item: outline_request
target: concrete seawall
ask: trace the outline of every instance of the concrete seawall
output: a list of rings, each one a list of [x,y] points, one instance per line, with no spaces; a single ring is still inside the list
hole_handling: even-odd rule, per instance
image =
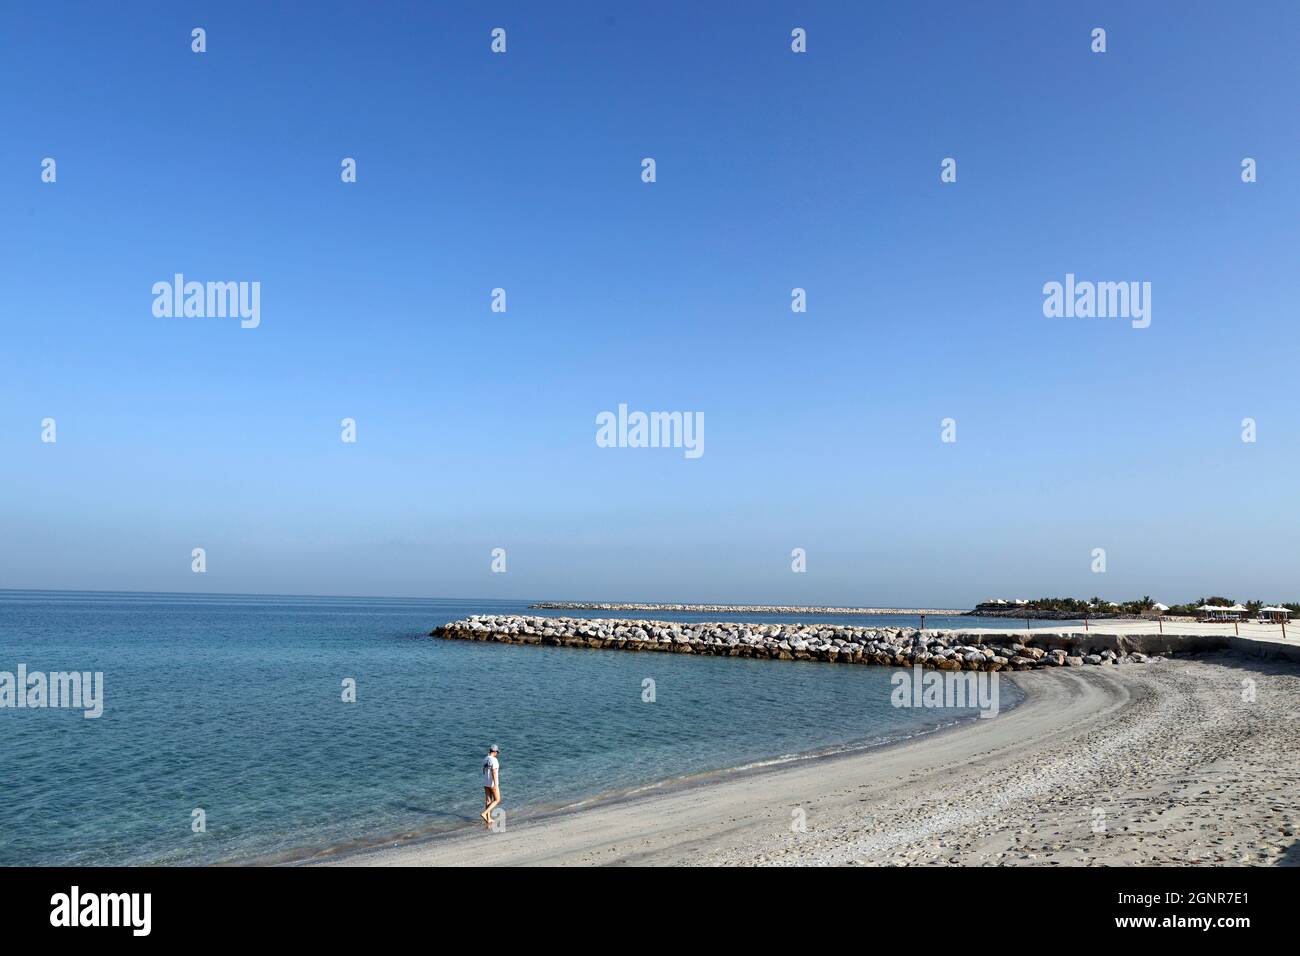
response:
[[[1300,664],[1300,640],[1292,644],[1226,635],[1183,635],[1156,633],[1126,634],[1119,635],[1094,632],[1053,633],[1021,632],[1022,637],[1033,635],[1033,644],[1046,648],[1066,648],[1085,647],[1108,648],[1122,655],[1135,652],[1151,655],[1192,654],[1226,650],[1244,655],[1285,660]],[[984,634],[984,640],[1001,639],[1003,635]]]

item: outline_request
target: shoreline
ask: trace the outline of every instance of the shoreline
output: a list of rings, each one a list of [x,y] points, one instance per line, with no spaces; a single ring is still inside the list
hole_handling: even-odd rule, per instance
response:
[[[832,762],[909,745],[957,732],[981,720],[978,714],[955,715],[888,738],[864,737],[843,744],[754,759],[746,763],[715,768],[679,776],[662,778],[616,790],[600,791],[559,804],[526,805],[511,813],[510,821],[535,826],[594,810],[630,804],[640,799],[694,792],[739,779],[774,773],[814,760]],[[289,851],[281,854],[226,861],[223,865],[273,865],[296,866],[369,865],[366,856],[387,851],[410,851],[432,847],[460,838],[481,836],[484,828],[476,820],[466,819],[463,824],[368,839],[318,850]],[[1017,688],[1017,699],[999,706],[999,713],[1009,713],[1024,705],[1030,696],[1021,683],[1008,674],[1004,677]]]
[[[1300,670],[1284,662],[1218,652],[1206,658],[1170,661],[1147,667],[1058,668],[1010,678],[1026,695],[1018,705],[989,720],[973,720],[867,750],[673,782],[535,817],[510,817],[505,831],[461,830],[416,843],[354,850],[305,865],[659,865],[812,864],[1113,865],[1300,862],[1295,834],[1300,812],[1292,795],[1300,782],[1300,742],[1295,736]],[[1245,678],[1259,691],[1257,703],[1242,701]],[[807,816],[804,833],[791,828],[799,811]]]

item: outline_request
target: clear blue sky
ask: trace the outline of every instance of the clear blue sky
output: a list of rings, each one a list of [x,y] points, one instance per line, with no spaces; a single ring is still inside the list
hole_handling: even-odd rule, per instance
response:
[[[0,259],[4,266],[0,371],[0,587],[959,605],[990,596],[1074,595],[1296,599],[1300,426],[1296,385],[1300,167],[1296,3],[1111,3],[663,4],[7,4],[0,16]],[[261,328],[243,331],[234,320],[154,318],[150,286],[179,271],[193,279],[261,281]],[[634,409],[704,411],[706,454],[596,447],[594,417],[623,401]],[[1152,323],[1043,317],[1042,285],[1065,277],[1152,282]],[[958,183],[939,183],[940,159],[958,159]],[[489,312],[489,291],[507,288],[509,313]],[[507,548],[508,573],[489,573],[491,548]],[[191,548],[207,548],[208,574],[190,573]],[[792,287],[808,289],[808,313],[790,313]],[[340,183],[342,157],[356,157],[359,182]],[[808,29],[808,54],[789,51],[794,26]],[[190,52],[192,27],[207,28],[208,53]],[[508,53],[488,51],[495,26],[508,29]],[[358,420],[357,444],[340,442],[341,418]],[[1089,52],[1094,26],[1108,29],[1108,52]],[[793,547],[807,549],[808,573],[789,571]],[[57,445],[39,441],[44,417],[57,419]],[[939,441],[942,418],[958,420],[957,443]],[[1107,549],[1107,574],[1090,572],[1092,548]],[[1258,183],[1240,182],[1245,156],[1258,160]],[[45,156],[58,160],[56,184],[39,181]],[[658,161],[658,182],[640,182],[644,156]],[[1245,416],[1258,420],[1258,443],[1240,441]]]

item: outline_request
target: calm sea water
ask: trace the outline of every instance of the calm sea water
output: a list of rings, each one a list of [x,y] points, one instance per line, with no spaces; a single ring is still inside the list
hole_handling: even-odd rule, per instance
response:
[[[888,742],[972,715],[971,711],[918,711],[890,707],[890,669],[443,641],[426,637],[432,627],[474,613],[524,612],[525,602],[0,591],[0,671],[103,671],[104,715],[92,720],[72,710],[0,709],[0,865],[111,864],[186,864],[291,858],[343,845],[472,825],[481,806],[480,763],[489,743],[500,743],[503,802],[516,824],[533,813],[670,779],[794,755]],[[917,623],[899,618],[814,618],[846,623]],[[192,833],[192,810],[206,812],[207,833]],[[341,701],[345,678],[356,680],[357,702]],[[1010,682],[1001,682],[1002,708],[1019,698]],[[655,702],[642,702],[644,678],[655,680]],[[655,614],[656,619],[701,620],[687,614]]]

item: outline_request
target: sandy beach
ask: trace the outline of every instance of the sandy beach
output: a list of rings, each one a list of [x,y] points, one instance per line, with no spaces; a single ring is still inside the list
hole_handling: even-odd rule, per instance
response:
[[[1286,662],[1223,653],[1138,667],[1070,668],[1009,676],[1028,694],[1023,704],[1007,712],[890,747],[755,770],[726,773],[539,817],[513,816],[502,833],[468,829],[419,843],[360,851],[323,862],[335,865],[721,865],[754,864],[1015,865],[1300,864],[1296,828],[1300,818],[1300,668]],[[506,808],[510,802],[508,761],[503,766]]]

